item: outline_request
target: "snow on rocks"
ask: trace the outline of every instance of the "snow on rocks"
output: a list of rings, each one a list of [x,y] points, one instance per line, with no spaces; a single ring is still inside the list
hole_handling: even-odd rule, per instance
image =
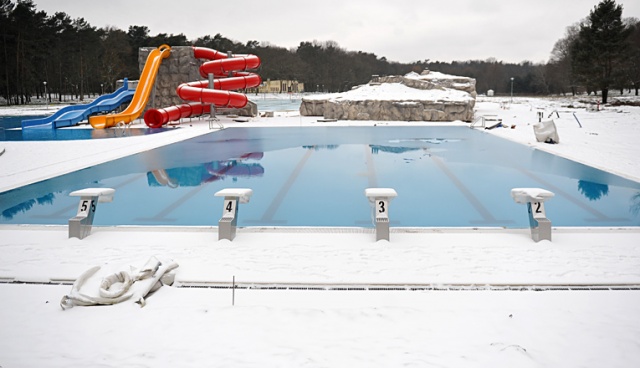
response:
[[[368,84],[359,86],[347,92],[303,98],[300,110],[301,115],[314,116],[322,116],[326,119],[357,120],[412,121],[472,121],[476,95],[475,88],[475,79],[463,77],[450,76],[445,74],[425,70],[422,74],[410,73],[404,76],[396,76],[374,77]]]

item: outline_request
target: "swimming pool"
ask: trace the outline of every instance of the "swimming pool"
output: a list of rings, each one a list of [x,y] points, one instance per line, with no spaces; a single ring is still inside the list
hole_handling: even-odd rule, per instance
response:
[[[240,206],[239,226],[341,226],[372,227],[371,210],[363,189],[370,187],[392,187],[399,193],[388,208],[392,227],[495,227],[520,228],[529,226],[525,206],[514,204],[509,191],[515,187],[541,187],[557,194],[546,205],[547,214],[554,226],[640,226],[640,184],[623,178],[482,132],[462,127],[363,127],[230,128],[72,173],[0,194],[0,223],[23,224],[65,224],[76,212],[78,199],[67,196],[71,191],[88,187],[110,187],[116,189],[114,202],[100,205],[95,218],[95,225],[157,225],[216,226],[222,212],[222,199],[213,195],[219,190],[232,187],[253,188],[251,202]]]
[[[85,129],[81,128],[41,129],[29,129],[21,130],[21,124],[22,120],[34,119],[44,117],[41,115],[33,116],[0,116],[0,141],[41,141],[64,140],[76,140],[97,139],[114,138],[154,134],[177,128],[167,128],[151,129],[143,128],[107,129],[98,130],[89,128]]]
[[[252,101],[256,103],[259,111],[292,111],[290,110],[298,111],[300,107],[301,103],[301,99],[300,95],[291,95],[286,98],[267,98],[261,95],[253,95],[251,94],[246,96]]]
[[[41,118],[47,115],[27,115],[23,116],[17,115],[19,116],[0,116],[0,128],[8,129],[12,129],[21,128],[21,121],[23,120]]]
[[[85,129],[68,128],[54,129],[21,129],[21,121],[26,120],[41,118],[48,115],[28,115],[23,116],[0,116],[0,141],[40,141],[63,140],[80,140],[93,139],[116,138],[126,136],[135,136],[160,133],[178,127],[172,127],[152,129],[143,128],[109,129],[98,130],[89,128]],[[284,98],[267,98],[263,95],[249,95],[253,102],[257,104],[259,111],[298,111],[301,103],[300,95],[290,95]]]
[[[125,137],[155,134],[170,130],[180,128],[157,128],[153,129],[147,128],[128,128],[99,129],[83,128],[35,129],[12,129],[6,130],[0,128],[0,141],[50,141],[100,139]]]

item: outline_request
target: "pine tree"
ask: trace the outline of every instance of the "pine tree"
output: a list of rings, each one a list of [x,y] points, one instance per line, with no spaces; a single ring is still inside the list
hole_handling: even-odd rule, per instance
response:
[[[624,60],[628,46],[626,40],[631,30],[622,23],[622,6],[616,4],[614,0],[602,0],[590,13],[586,21],[581,24],[579,33],[571,48],[573,70],[581,81],[586,85],[588,91],[600,89],[602,93],[602,102],[607,104],[608,92],[609,88],[614,84],[614,76],[616,70]]]

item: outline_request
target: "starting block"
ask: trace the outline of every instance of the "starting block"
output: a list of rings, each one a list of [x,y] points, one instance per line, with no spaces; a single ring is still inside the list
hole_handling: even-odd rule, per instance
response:
[[[248,203],[253,192],[251,189],[241,188],[227,188],[219,191],[215,193],[215,196],[224,197],[223,208],[223,214],[219,222],[218,230],[219,240],[225,239],[232,240],[235,238],[237,225],[238,211],[238,203]]]
[[[536,242],[543,240],[547,240],[551,241],[551,222],[546,216],[544,202],[554,196],[554,193],[540,188],[515,188],[511,190],[511,195],[516,203],[527,204],[528,213],[532,239]]]
[[[391,188],[367,188],[365,191],[365,196],[367,196],[373,208],[373,218],[376,229],[376,241],[381,240],[385,240],[389,241],[389,217],[388,212],[390,201],[397,196],[397,192]]]
[[[70,219],[68,223],[69,225],[69,238],[76,237],[74,238],[83,239],[90,234],[95,213],[98,203],[108,202],[112,202],[115,189],[109,188],[87,188],[81,190],[75,191],[69,194],[71,196],[77,196],[81,197],[76,216]]]

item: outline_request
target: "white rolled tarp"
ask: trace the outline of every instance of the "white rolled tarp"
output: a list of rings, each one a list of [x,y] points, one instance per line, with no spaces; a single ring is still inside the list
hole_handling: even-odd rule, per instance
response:
[[[132,300],[142,306],[146,304],[146,297],[164,285],[172,285],[175,277],[174,271],[179,265],[172,260],[161,260],[152,256],[141,268],[137,269],[129,265],[129,270],[122,270],[114,272],[112,268],[106,265],[93,267],[84,272],[73,284],[71,292],[63,297],[60,303],[63,310],[76,306],[109,305],[120,303],[127,300]]]
[[[555,144],[559,144],[559,137],[556,126],[553,120],[549,120],[543,121],[533,125],[534,133],[537,141],[546,143]]]

